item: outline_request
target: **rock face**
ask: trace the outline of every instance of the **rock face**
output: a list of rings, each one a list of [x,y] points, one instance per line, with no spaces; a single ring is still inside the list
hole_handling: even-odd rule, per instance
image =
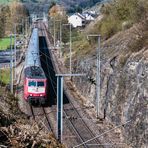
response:
[[[147,144],[148,134],[146,129],[148,126],[148,50],[147,41],[148,29],[144,22],[134,26],[128,30],[119,33],[107,41],[103,43],[101,50],[101,96],[99,99],[99,112],[100,116],[111,122],[116,126],[124,124],[121,129],[122,131],[123,142],[134,148],[145,148]],[[74,81],[76,86],[87,99],[92,104],[96,105],[96,56],[89,58],[83,59],[77,59],[77,61],[73,70],[74,73],[82,73],[82,72],[87,74],[87,78],[75,78]]]

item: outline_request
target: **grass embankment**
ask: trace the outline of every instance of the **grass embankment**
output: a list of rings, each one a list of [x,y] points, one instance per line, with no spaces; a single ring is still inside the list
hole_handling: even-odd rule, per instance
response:
[[[8,84],[10,80],[10,69],[0,69],[0,82],[4,84]]]
[[[0,39],[0,50],[3,50],[10,49],[10,37],[7,37]],[[14,38],[12,38],[12,47],[14,44]]]
[[[74,56],[84,57],[94,49],[95,49],[95,43],[94,45],[96,38],[88,38],[86,33],[82,31],[81,31],[78,29],[72,28],[71,36],[72,50],[72,58],[76,57]],[[66,28],[67,29],[63,32],[62,37],[62,41],[68,45],[64,46],[63,47],[63,54],[65,58],[65,60],[69,60],[69,51],[70,47],[69,42],[69,27],[68,29]]]

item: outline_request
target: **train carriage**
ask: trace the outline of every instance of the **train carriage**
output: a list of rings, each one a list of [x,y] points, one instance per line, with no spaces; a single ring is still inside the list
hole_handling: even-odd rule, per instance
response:
[[[47,79],[43,70],[41,66],[40,58],[39,53],[39,44],[38,29],[36,28],[34,28],[32,32],[32,33],[27,50],[25,61],[24,74],[24,99],[30,103],[33,101],[42,103],[43,105],[47,99]]]

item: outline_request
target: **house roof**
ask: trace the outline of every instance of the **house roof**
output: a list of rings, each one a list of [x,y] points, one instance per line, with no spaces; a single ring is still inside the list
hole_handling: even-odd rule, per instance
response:
[[[85,19],[85,17],[79,13],[74,13],[74,14],[70,16],[70,17],[74,15],[76,15],[82,19],[86,20]]]
[[[92,12],[85,12],[81,14],[85,17],[87,15],[95,18],[96,17],[98,16],[95,14],[90,13]]]
[[[82,14],[78,13],[75,14],[78,15],[80,18],[85,19],[85,18]]]

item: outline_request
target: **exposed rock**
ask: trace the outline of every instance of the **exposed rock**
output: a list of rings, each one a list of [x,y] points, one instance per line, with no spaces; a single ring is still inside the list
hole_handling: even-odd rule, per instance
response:
[[[146,23],[142,21],[142,23],[135,25],[131,28],[129,30],[123,31],[114,36],[110,39],[103,43],[101,50],[101,98],[99,98],[100,107],[100,116],[111,122],[116,126],[124,123],[130,121],[121,128],[122,133],[123,141],[130,146],[136,148],[145,148],[147,144],[148,134],[145,129],[148,127],[148,119],[146,115],[148,115],[148,78],[148,52],[147,41],[148,29]],[[89,101],[95,105],[96,99],[96,92],[95,94],[96,86],[96,64],[95,59],[90,60],[86,59],[77,59],[77,63],[73,69],[73,73],[82,73],[82,72],[87,74],[87,78],[82,77],[80,78],[75,78],[74,81],[76,86],[87,99],[87,105],[89,104],[88,101]]]

